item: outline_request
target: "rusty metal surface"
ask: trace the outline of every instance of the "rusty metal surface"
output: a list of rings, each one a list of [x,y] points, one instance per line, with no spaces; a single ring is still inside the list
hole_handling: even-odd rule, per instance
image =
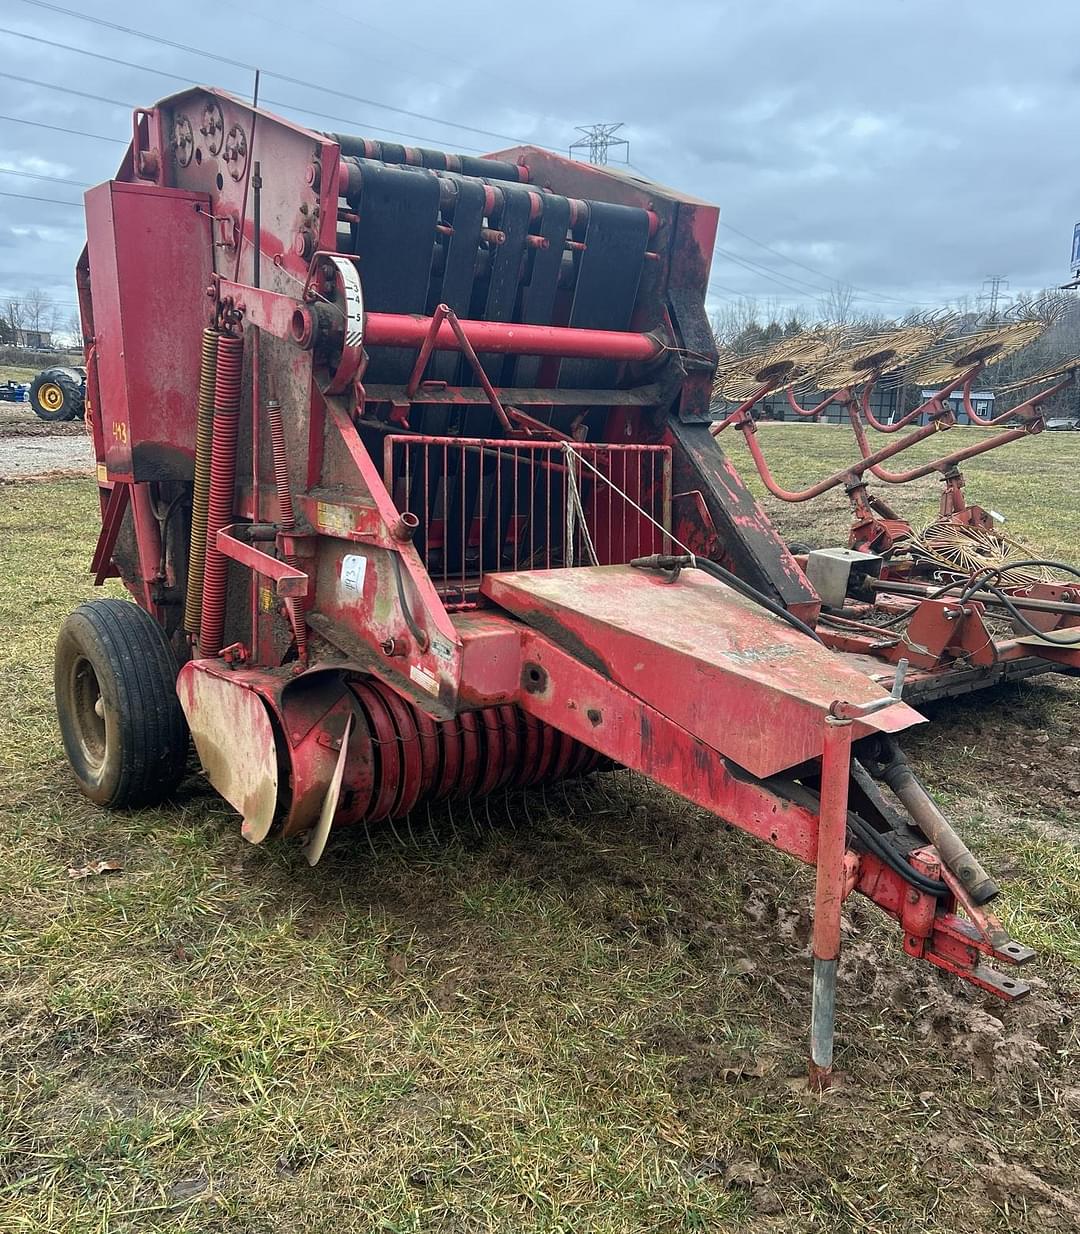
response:
[[[820,754],[822,719],[835,699],[858,703],[875,701],[886,692],[830,652],[721,583],[695,572],[684,573],[674,585],[626,566],[495,574],[486,577],[483,592],[494,602],[559,643],[755,775],[768,776]],[[903,703],[856,722],[856,737],[868,731],[900,731],[923,718]]]
[[[202,669],[194,660],[183,667],[178,678],[177,689],[203,769],[212,786],[242,815],[242,835],[252,843],[260,843],[268,834],[274,819],[278,796],[278,773],[273,731],[267,707],[257,693]]]
[[[111,480],[191,480],[194,464],[196,397],[199,381],[202,330],[206,322],[205,291],[211,268],[212,252],[205,222],[195,209],[208,200],[202,194],[113,181],[96,187],[86,193],[88,250],[92,279],[95,363],[102,448],[99,458]]]
[[[91,430],[101,464],[103,531],[94,565],[101,579],[119,570],[138,600],[169,630],[183,607],[186,561],[158,529],[187,519],[183,489],[195,444],[199,342],[204,326],[234,337],[228,402],[236,448],[216,481],[216,516],[206,550],[222,569],[210,599],[224,618],[210,657],[188,662],[177,684],[208,778],[243,815],[247,839],[312,832],[308,855],[317,859],[334,827],[398,818],[443,797],[483,795],[587,773],[608,758],[635,769],[796,859],[818,867],[817,960],[836,965],[840,898],[857,888],[901,924],[906,950],[1008,999],[1022,991],[985,961],[1022,959],[989,918],[957,916],[964,903],[931,848],[902,848],[923,875],[848,846],[849,739],[906,728],[922,718],[871,679],[910,649],[857,623],[827,635],[838,655],[709,576],[687,571],[675,584],[618,563],[680,545],[719,561],[807,623],[819,620],[820,600],[767,517],[706,429],[716,348],[703,311],[718,210],[660,186],[527,147],[490,162],[425,151],[394,152],[358,138],[320,136],[220,92],[194,88],[135,115],[132,146],[115,181],[88,195],[89,256],[79,263],[79,294],[86,337]],[[912,623],[914,685],[967,681],[1043,663],[1017,640],[998,663],[988,663],[977,602],[957,618],[946,599]],[[819,1068],[832,1027],[827,981],[815,996]],[[892,515],[864,497],[860,515],[869,533]],[[829,709],[854,717],[839,739],[829,738]]]
[[[813,621],[818,611],[818,598],[760,503],[754,498],[737,471],[703,425],[687,425],[671,422],[668,430],[673,451],[674,491],[698,494],[700,501],[678,507],[680,515],[674,530],[677,537],[700,554],[718,560],[763,593],[770,595],[803,620]],[[703,511],[715,533],[716,545],[700,540],[705,523]]]

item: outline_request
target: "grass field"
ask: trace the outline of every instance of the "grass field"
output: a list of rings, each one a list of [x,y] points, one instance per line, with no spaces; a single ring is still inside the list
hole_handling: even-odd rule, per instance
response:
[[[24,366],[16,365],[0,365],[0,381],[30,382],[38,370]]]
[[[1077,467],[1080,463],[1080,432],[1045,432],[967,461],[963,466],[968,500],[1007,515],[1006,532],[1027,541],[1043,555],[1073,561],[1078,557]],[[857,456],[854,440],[846,426],[765,423],[759,426],[758,439],[776,480],[787,490],[803,489],[842,468]],[[742,437],[730,428],[718,440],[759,496],[787,537],[817,545],[845,544],[851,509],[841,486],[815,501],[791,505],[771,498],[760,483]],[[894,503],[917,526],[936,516],[942,482],[934,474],[904,486],[892,486],[872,479],[871,491]],[[986,430],[959,428],[917,444],[891,465],[899,471],[986,439]]]
[[[898,938],[870,905],[848,902],[840,995],[839,1064],[847,1082],[824,1101],[799,1093],[808,1011],[810,873],[625,773],[579,788],[415,819],[412,828],[340,835],[313,871],[293,845],[246,846],[233,813],[192,774],[174,806],[138,814],[101,814],[74,793],[61,754],[50,700],[52,639],[66,612],[94,593],[85,574],[98,522],[93,484],[72,480],[0,486],[0,983],[0,1231],[463,1232],[871,1231],[1080,1229],[1080,1085],[1075,1017],[1080,1001],[1080,870],[1075,817],[1080,794],[1080,692],[1069,682],[1036,683],[946,705],[907,746],[1005,888],[1001,909],[1015,935],[1041,949],[1031,999],[1008,1009],[902,956]],[[1032,470],[1018,471],[1019,450],[969,471],[970,487],[1043,550],[1069,555],[1080,538],[1077,437],[1046,435],[1028,446]],[[762,428],[785,482],[821,475],[845,440],[828,428]],[[808,540],[836,539],[843,517],[807,525],[797,509],[784,527]],[[67,871],[103,858],[123,869],[76,881]]]
[[[14,364],[0,364],[0,381],[30,382],[44,365],[30,365],[18,363]],[[56,353],[50,361],[52,365],[61,366],[81,365],[83,361],[81,354],[69,353]]]

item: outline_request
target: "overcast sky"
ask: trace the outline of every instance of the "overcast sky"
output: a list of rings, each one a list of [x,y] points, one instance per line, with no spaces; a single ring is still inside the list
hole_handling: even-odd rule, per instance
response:
[[[723,212],[709,308],[742,294],[811,310],[832,280],[856,286],[863,308],[893,312],[979,294],[988,274],[1005,275],[1013,291],[1056,285],[1067,278],[1071,229],[1080,216],[1076,135],[1080,130],[1080,0],[661,0],[573,0],[495,5],[453,0],[347,4],[345,0],[169,3],[82,0],[81,13],[261,67],[267,107],[314,127],[380,136],[464,151],[505,147],[507,137],[565,149],[579,124],[622,120],[636,170],[719,204]],[[4,0],[0,28],[37,37],[39,43],[0,31],[4,72],[45,84],[31,85],[0,74],[0,167],[52,178],[0,173],[0,298],[38,285],[54,296],[65,319],[73,306],[72,269],[82,242],[81,211],[53,201],[80,202],[82,188],[115,172],[130,125],[130,111],[195,81],[249,93],[252,75],[244,69],[93,23],[29,0]],[[357,101],[275,79],[274,71],[307,80],[318,65],[319,80]],[[76,136],[16,122],[14,117],[115,139]],[[440,119],[420,119],[377,107],[374,101]],[[115,103],[60,92],[59,86]]]

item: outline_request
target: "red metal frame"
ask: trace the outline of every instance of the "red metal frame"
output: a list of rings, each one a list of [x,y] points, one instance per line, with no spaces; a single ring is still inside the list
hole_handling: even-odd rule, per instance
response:
[[[95,578],[120,565],[127,585],[168,631],[184,663],[178,689],[209,778],[241,813],[249,840],[316,829],[318,853],[330,826],[399,816],[450,793],[481,794],[587,772],[609,759],[635,769],[817,870],[812,1082],[828,1083],[841,900],[856,888],[901,922],[907,949],[1009,999],[1023,990],[987,975],[982,956],[1017,961],[986,917],[957,918],[959,891],[919,892],[902,861],[885,866],[848,834],[852,743],[901,730],[921,718],[858,668],[776,617],[777,606],[813,623],[819,601],[766,517],[710,437],[706,419],[715,348],[702,310],[718,211],[647,183],[526,148],[495,159],[482,179],[470,162],[427,150],[402,156],[348,138],[363,155],[217,91],[190,90],[135,116],[135,143],[118,181],[91,192],[89,260],[79,273],[98,459],[107,469]],[[458,305],[488,304],[489,320],[460,317],[441,285],[421,283],[422,314],[364,305],[365,262],[337,247],[339,225],[358,229],[371,219],[355,201],[376,159],[432,209],[430,232],[408,232],[423,277],[445,268],[464,223],[463,183],[479,209],[469,261],[486,275]],[[191,647],[175,619],[186,559],[175,543],[194,453],[199,334],[210,323],[218,337],[202,622]],[[949,424],[939,403],[934,421],[798,494],[773,481],[755,437],[752,410],[772,381],[724,421],[740,428],[770,492],[797,502],[847,483]],[[955,622],[945,600],[925,610],[927,652],[915,671],[934,672],[949,655],[979,659],[980,604],[971,601]],[[131,198],[148,219],[177,221],[156,261],[139,271],[103,205]],[[626,563],[689,544],[722,561],[757,594],[687,571],[672,582]],[[621,289],[627,312],[616,322],[596,269],[623,276],[604,231],[621,227],[641,259]],[[555,248],[547,305],[528,308],[531,263]],[[893,655],[853,622],[831,641]],[[802,415],[846,402],[861,448],[865,440],[851,391],[839,391]],[[129,518],[136,538],[137,571],[114,552]],[[184,336],[175,373],[159,355],[175,326]],[[157,377],[135,356],[144,337],[160,363]],[[143,381],[159,382],[169,410],[156,406]],[[941,871],[928,847],[910,860]]]

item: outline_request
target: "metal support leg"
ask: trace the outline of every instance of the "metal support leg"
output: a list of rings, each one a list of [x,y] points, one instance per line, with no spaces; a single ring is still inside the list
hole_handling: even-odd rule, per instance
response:
[[[848,792],[852,736],[852,721],[828,716],[825,721],[816,872],[816,891],[813,933],[813,970],[810,1055],[808,1086],[813,1091],[824,1091],[832,1082],[836,979],[840,945],[840,924],[844,885],[844,858],[846,847]]]

